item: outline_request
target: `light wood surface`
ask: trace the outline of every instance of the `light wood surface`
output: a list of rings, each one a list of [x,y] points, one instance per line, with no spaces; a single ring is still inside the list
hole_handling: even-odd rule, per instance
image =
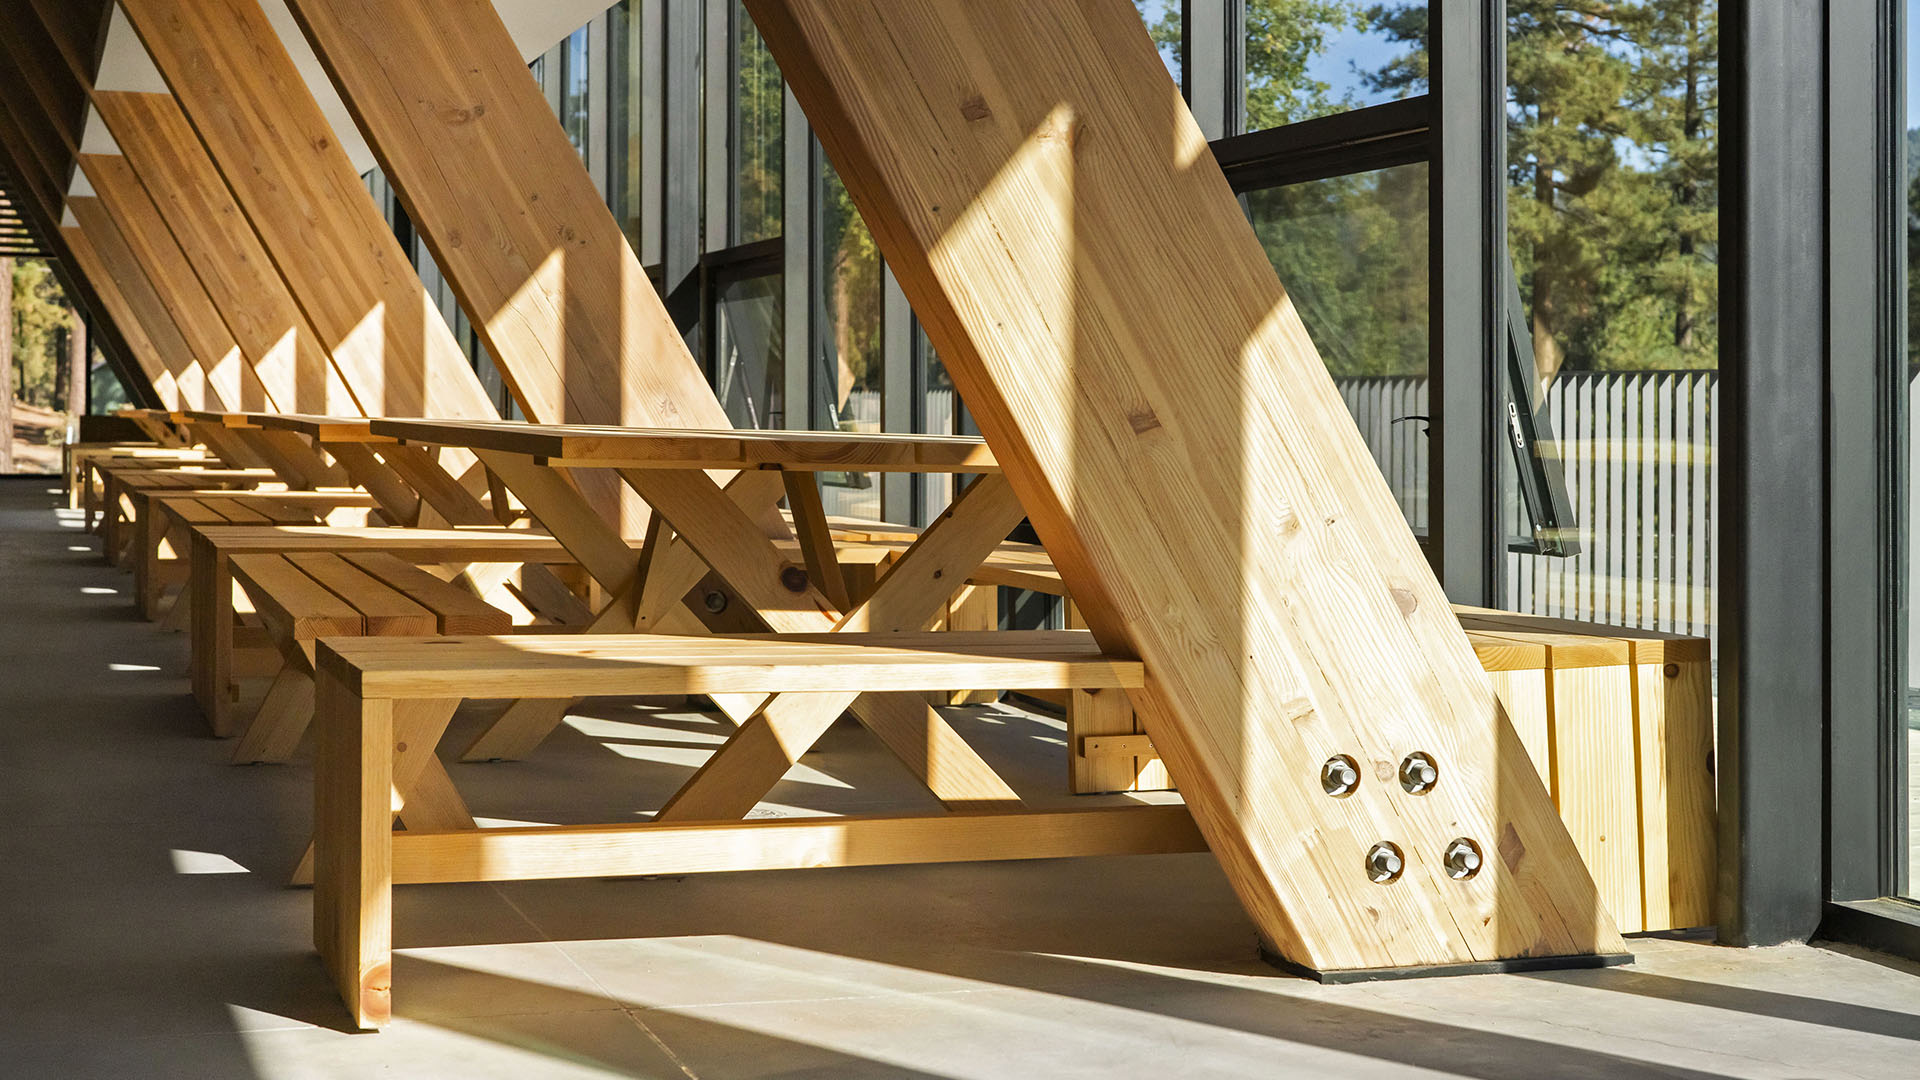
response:
[[[164,94],[95,91],[91,99],[134,172],[138,174],[240,349],[252,364],[276,409],[359,413],[359,409],[319,340],[194,132],[171,97]]]
[[[1205,846],[1185,807],[1175,805],[1013,813],[959,813],[935,817],[880,816],[747,821],[684,826],[645,824],[492,829],[426,833],[410,830],[393,836],[394,884],[685,874],[690,873],[1192,852]]]
[[[791,471],[877,471],[987,473],[999,471],[991,453],[980,439],[956,436],[795,431],[699,430],[667,428],[481,423],[386,418],[370,425],[374,432],[409,441],[501,451],[536,458],[555,465],[620,469],[726,469],[776,467]]]
[[[124,157],[117,155],[80,154],[78,163],[160,296],[223,406],[238,409],[275,409],[279,404],[270,398],[253,367],[241,349],[147,191]]]
[[[659,427],[726,428],[729,421],[577,153],[562,130],[490,0],[442,0],[430,5],[397,5],[380,0],[297,0],[288,5],[355,118],[421,236],[531,420]],[[643,535],[638,503],[604,477],[588,482],[588,496],[629,536]],[[426,409],[408,415],[456,415]]]
[[[94,250],[92,239],[79,227],[61,228],[61,234],[80,274],[85,277],[104,307],[103,314],[114,322],[131,353],[130,359],[148,380],[162,403],[170,409],[181,407],[182,402],[174,375],[161,356],[160,348],[100,255]]]
[[[1141,656],[1153,676],[1137,701],[1148,730],[1260,933],[1280,955],[1315,970],[1440,965],[1502,958],[1623,952],[1594,885],[1266,256],[1130,3],[1114,0],[1038,5],[1015,0],[878,4],[865,0],[745,0],[748,9],[1096,635],[1115,652]],[[1376,781],[1337,801],[1321,791],[1313,766],[1335,752],[1390,771],[1413,748],[1435,753],[1450,781],[1421,796]],[[1471,879],[1451,880],[1439,857],[1462,834],[1496,853]],[[1387,838],[1407,852],[1406,873],[1388,886],[1367,880],[1365,852]]]
[[[320,649],[317,662],[363,696],[407,698],[448,697],[573,697],[761,691],[850,693],[980,685],[1067,688],[1139,686],[1144,678],[1138,662],[1104,656],[1090,634],[1067,631],[995,632],[979,633],[776,634],[681,637],[670,635],[515,635],[480,638],[392,639],[364,638],[330,641]],[[235,574],[250,572],[254,556],[235,556]]]
[[[153,286],[147,272],[98,198],[74,197],[67,204],[92,255],[97,258],[103,277],[93,279],[108,282],[123,297],[137,324],[155,346],[156,354],[171,374],[178,403],[190,408],[220,407],[226,404],[208,385],[207,375]]]
[[[184,6],[172,0],[127,0],[121,7],[267,252],[365,413],[496,419],[497,411],[391,231],[381,217],[262,9],[254,0],[205,0]]]

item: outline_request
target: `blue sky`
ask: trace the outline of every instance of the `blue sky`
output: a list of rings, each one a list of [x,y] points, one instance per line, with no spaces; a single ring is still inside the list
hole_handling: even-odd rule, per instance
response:
[[[1377,71],[1391,59],[1405,50],[1405,44],[1391,42],[1374,32],[1360,33],[1349,28],[1341,31],[1329,41],[1327,51],[1309,63],[1308,74],[1332,87],[1331,94],[1336,99],[1350,94],[1360,105],[1378,104],[1392,99],[1392,95],[1369,90],[1363,87],[1354,69],[1364,72]]]
[[[1908,0],[1907,11],[1907,111],[1909,127],[1920,127],[1920,74],[1916,74],[1915,65],[1920,63],[1920,0]]]

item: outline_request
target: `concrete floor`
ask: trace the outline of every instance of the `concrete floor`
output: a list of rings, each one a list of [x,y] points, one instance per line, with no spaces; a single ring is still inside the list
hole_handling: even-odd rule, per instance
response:
[[[231,768],[200,722],[181,675],[185,642],[132,616],[126,575],[99,564],[96,546],[40,480],[0,482],[0,1046],[0,1078],[171,1077],[869,1077],[1470,1077],[1485,1080],[1597,1077],[1920,1077],[1920,967],[1868,954],[1804,946],[1742,952],[1677,940],[1636,940],[1637,965],[1605,971],[1323,987],[1279,975],[1254,960],[1254,935],[1209,856],[1191,856],[405,888],[397,890],[396,1024],[381,1034],[353,1034],[309,947],[310,894],[281,886],[306,833],[311,796],[306,766]],[[479,814],[505,821],[619,820],[656,803],[720,735],[712,718],[614,703],[576,721],[529,763],[452,768]],[[786,813],[920,805],[904,775],[856,729],[841,729],[759,812]],[[1063,750],[1055,721],[972,706],[954,711],[957,725],[1026,789],[1057,788]]]

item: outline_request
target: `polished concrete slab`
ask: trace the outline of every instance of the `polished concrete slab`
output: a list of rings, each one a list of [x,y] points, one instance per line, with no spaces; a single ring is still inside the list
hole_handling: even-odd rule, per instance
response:
[[[1720,949],[1696,940],[1635,940],[1638,964],[1602,971],[1323,987],[1280,975],[1256,961],[1254,934],[1207,855],[406,888],[396,892],[396,1024],[378,1035],[344,1032],[345,1017],[309,948],[310,894],[282,885],[307,834],[311,796],[306,765],[234,768],[199,720],[181,673],[186,643],[132,615],[129,577],[108,567],[44,480],[0,484],[0,1077],[530,1077],[805,1078],[1172,1077],[1769,1078],[1920,1077],[1920,966],[1839,948]],[[638,819],[696,764],[724,730],[714,718],[634,701],[590,709],[527,763],[451,767],[478,814],[497,822]],[[930,804],[857,728],[841,728],[756,813],[832,813]],[[952,711],[958,727],[1038,799],[1057,799],[1065,747],[1056,720],[978,705]],[[468,730],[490,711],[479,704],[460,717]]]

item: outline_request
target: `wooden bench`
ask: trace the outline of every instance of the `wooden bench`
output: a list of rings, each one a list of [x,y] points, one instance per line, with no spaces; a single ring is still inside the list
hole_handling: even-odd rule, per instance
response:
[[[407,529],[386,527],[184,525],[190,565],[186,603],[192,655],[190,668],[194,694],[214,734],[224,738],[238,733],[240,719],[235,713],[240,672],[259,669],[263,659],[249,654],[251,636],[236,621],[231,557],[250,554],[328,553],[343,556],[385,552],[415,565],[487,563],[571,564],[574,557],[552,536],[527,530],[490,527],[447,529]],[[277,661],[270,651],[265,661]]]
[[[156,618],[167,589],[187,583],[189,563],[186,528],[195,525],[314,525],[341,509],[371,507],[374,501],[364,493],[340,491],[288,491],[194,490],[188,495],[176,496],[164,490],[146,492],[146,508],[138,514],[133,531],[135,595],[139,612],[148,619]]]
[[[1456,611],[1496,692],[1580,851],[1614,920],[1623,932],[1681,929],[1712,924],[1716,866],[1713,702],[1709,643],[1706,639],[1459,606]],[[1169,789],[1173,785],[1124,694],[1071,690],[1068,720],[1069,788],[1075,794]]]
[[[1145,677],[1139,662],[1103,656],[1089,634],[1072,632],[751,635],[698,638],[659,635],[531,636],[473,639],[324,638],[317,649],[315,944],[359,1026],[380,1027],[391,1017],[391,886],[409,883],[645,875],[766,869],[1199,851],[1205,845],[1183,805],[1144,805],[1064,811],[955,812],[931,816],[887,816],[496,828],[438,828],[438,809],[427,807],[424,828],[408,818],[414,799],[432,797],[421,776],[440,776],[435,749],[460,699],[504,696],[564,699],[610,695],[953,690],[982,686],[1071,689],[1140,687]],[[408,830],[393,832],[396,812]]]
[[[388,552],[308,553],[238,555],[231,560],[234,577],[252,601],[284,663],[234,750],[233,763],[284,762],[291,757],[311,722],[313,708],[313,658],[317,637],[507,634],[511,628],[510,616],[466,591]]]
[[[250,489],[275,480],[274,474],[267,470],[210,468],[136,468],[102,467],[102,511],[98,526],[104,559],[110,565],[119,565],[133,549],[133,530],[146,514],[146,496],[156,491],[185,491],[221,489]]]

